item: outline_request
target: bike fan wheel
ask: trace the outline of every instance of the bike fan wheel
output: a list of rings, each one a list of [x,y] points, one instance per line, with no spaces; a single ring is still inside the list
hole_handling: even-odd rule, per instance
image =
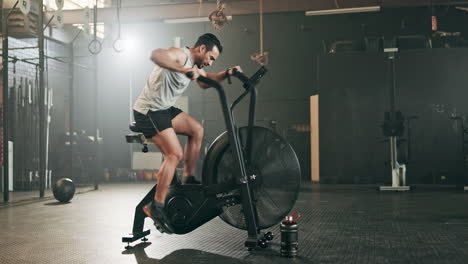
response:
[[[253,138],[250,164],[246,162],[246,170],[248,176],[254,174],[256,179],[249,179],[249,184],[252,190],[252,194],[258,214],[258,228],[264,229],[272,226],[280,222],[291,210],[297,198],[300,185],[300,167],[299,162],[295,153],[291,146],[280,136],[271,130],[263,127],[253,127]],[[234,171],[234,162],[227,134],[226,132],[216,139],[206,157],[203,170],[204,182],[208,184],[221,183],[234,183],[239,181],[234,180],[239,176],[239,172]],[[220,216],[227,223],[237,228],[247,230],[242,207],[242,203],[237,205],[228,207]],[[238,130],[244,153],[245,152],[247,133],[247,127],[243,127]],[[243,157],[246,159],[246,152]]]

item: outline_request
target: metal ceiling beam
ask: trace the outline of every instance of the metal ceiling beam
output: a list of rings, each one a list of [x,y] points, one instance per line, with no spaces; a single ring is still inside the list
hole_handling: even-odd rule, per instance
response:
[[[263,5],[264,13],[295,12],[301,11],[316,10],[333,9],[337,8],[337,3],[339,8],[346,8],[372,6],[379,5],[384,8],[387,7],[409,7],[439,5],[453,5],[468,4],[468,1],[436,0],[362,0],[347,1],[341,0],[336,1],[330,0],[288,0],[264,0]],[[172,18],[178,18],[204,16],[208,16],[212,11],[216,9],[216,4],[212,2],[208,3],[204,2],[200,7],[199,3],[174,4],[158,5],[128,6],[124,5],[121,11],[121,18],[122,22],[131,22],[154,21]],[[259,9],[257,0],[247,0],[243,1],[229,1],[226,10],[226,15],[238,15],[257,14]],[[65,24],[75,24],[84,23],[84,12],[81,10],[68,10],[63,11]],[[99,8],[98,17],[99,22],[112,23],[116,21],[116,8]],[[49,17],[55,12],[49,12]]]

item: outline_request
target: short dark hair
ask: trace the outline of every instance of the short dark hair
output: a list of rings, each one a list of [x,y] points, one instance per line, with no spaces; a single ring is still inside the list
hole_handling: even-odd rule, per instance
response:
[[[221,54],[223,49],[220,42],[217,37],[213,34],[209,33],[206,33],[199,37],[197,41],[194,46],[197,47],[203,45],[204,45],[207,47],[207,51],[211,51],[215,45],[218,49]]]

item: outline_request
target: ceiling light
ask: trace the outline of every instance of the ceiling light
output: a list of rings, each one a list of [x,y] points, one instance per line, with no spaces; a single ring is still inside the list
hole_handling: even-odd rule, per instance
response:
[[[339,14],[350,13],[371,12],[375,12],[380,11],[380,6],[370,6],[366,7],[346,8],[334,9],[322,10],[306,11],[305,14],[306,16],[323,15]]]

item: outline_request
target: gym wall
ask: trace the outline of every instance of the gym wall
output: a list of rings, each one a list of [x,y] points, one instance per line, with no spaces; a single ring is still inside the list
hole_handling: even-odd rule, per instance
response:
[[[385,109],[386,68],[384,54],[378,54],[379,46],[366,50],[364,36],[383,37],[388,40],[397,35],[418,35],[429,36],[431,32],[430,18],[431,12],[426,8],[409,8],[405,9],[386,9],[379,13],[370,13],[309,17],[304,16],[304,12],[268,14],[264,15],[264,50],[269,52],[269,71],[259,86],[257,117],[259,125],[267,126],[276,123],[277,131],[290,141],[298,154],[301,163],[304,180],[310,180],[310,136],[308,131],[297,129],[298,125],[309,125],[309,96],[320,92],[321,107],[326,107],[334,115],[333,119],[321,118],[321,182],[326,183],[374,183],[386,181],[387,146],[380,141],[384,139],[379,128]],[[156,22],[146,22],[122,25],[122,35],[137,40],[137,49],[130,55],[118,54],[111,49],[112,37],[104,41],[104,48],[99,57],[99,124],[104,140],[104,168],[130,167],[130,150],[123,137],[128,131],[127,127],[130,117],[129,91],[132,86],[132,101],[138,96],[153,66],[148,57],[152,49],[174,46],[174,37],[182,37],[182,45],[191,46],[199,35],[206,32],[215,33],[220,39],[225,49],[219,59],[209,71],[214,72],[222,71],[233,65],[241,65],[246,73],[252,73],[260,66],[249,58],[252,53],[259,51],[259,17],[255,15],[235,16],[231,22],[220,31],[214,31],[209,23],[177,24],[164,24]],[[204,120],[207,145],[224,129],[217,94],[212,90],[203,90],[193,85],[187,92],[189,99],[189,113],[200,121]],[[433,68],[434,64],[422,61],[413,64],[408,61],[397,70],[408,74],[397,73],[400,83],[409,82],[416,66],[421,69],[423,64],[431,78],[443,80],[449,77]],[[467,32],[467,23],[453,23],[452,20],[463,21],[467,19],[463,12],[446,10],[446,17],[441,9],[438,23],[441,30]],[[344,54],[325,55],[335,40],[354,40],[353,48]],[[232,99],[241,93],[238,81],[234,81],[234,86],[226,86],[228,97]],[[333,102],[330,96],[328,107],[326,92],[344,96],[349,102],[343,101]],[[345,114],[357,107],[361,109],[350,120],[342,119],[339,113]],[[246,109],[245,104],[234,114],[245,124]],[[436,50],[422,52],[418,50],[408,51],[404,54],[421,53],[418,58],[426,58]],[[447,59],[445,72],[460,66]],[[91,89],[85,85],[88,80],[82,78],[83,84],[80,89]],[[353,105],[350,100],[364,100],[362,104]],[[437,50],[443,58],[448,49]],[[422,181],[423,176],[414,176],[415,181]],[[370,93],[363,98],[357,91]],[[327,167],[336,167],[340,167],[327,172]],[[360,115],[365,115],[367,120],[360,120]],[[415,126],[422,121],[414,121]],[[375,109],[376,102],[381,102]]]
[[[383,123],[383,113],[389,109],[389,70],[386,57],[382,54],[355,54],[349,55],[322,56],[320,62],[320,134],[321,182],[338,183],[391,183],[391,171],[389,166],[390,154],[388,142],[384,137],[380,127]],[[410,149],[411,157],[405,161],[407,168],[407,178],[409,183],[440,184],[455,184],[457,176],[464,175],[462,149],[461,124],[450,118],[467,113],[468,109],[463,100],[468,94],[465,88],[468,78],[462,72],[468,57],[468,49],[441,49],[437,50],[403,51],[396,56],[396,108],[402,111],[406,117],[418,116],[410,122]],[[409,136],[405,133],[404,137],[406,142],[400,147],[405,150]],[[403,161],[408,153],[400,153]]]

